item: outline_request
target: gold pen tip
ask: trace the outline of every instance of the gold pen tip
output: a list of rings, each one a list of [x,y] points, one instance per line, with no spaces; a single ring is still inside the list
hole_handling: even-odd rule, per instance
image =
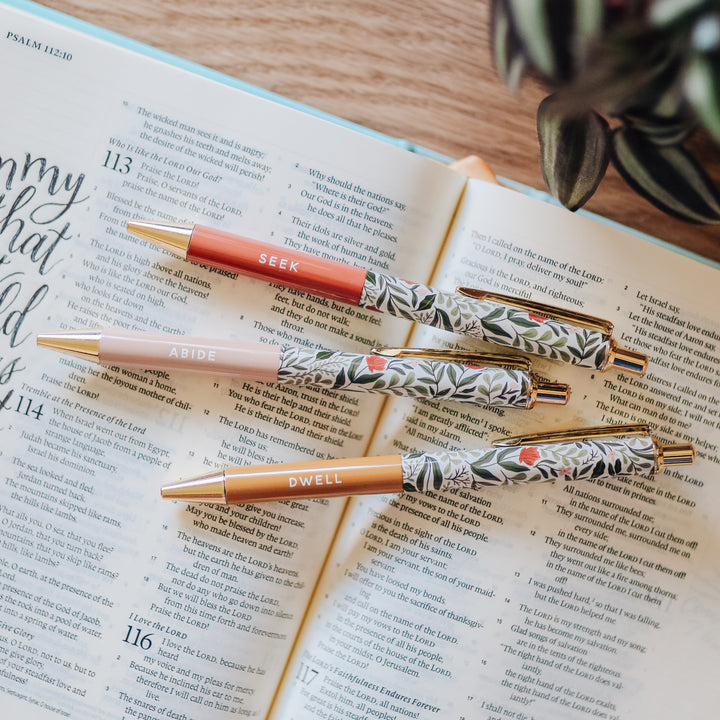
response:
[[[225,483],[225,476],[222,470],[211,473],[161,487],[161,498],[179,500],[187,502],[216,503],[226,504]]]
[[[55,338],[57,334],[55,333],[41,333],[37,335],[36,342],[37,346],[44,347],[53,348]]]
[[[167,251],[183,259],[186,258],[194,226],[185,224],[169,224],[135,220],[127,222],[126,228],[129,233],[141,239],[146,240]]]
[[[97,330],[90,330],[82,331],[72,330],[70,331],[61,331],[50,333],[41,333],[37,335],[36,342],[37,346],[54,350],[61,353],[71,355],[86,360],[97,362],[99,358],[101,331]]]

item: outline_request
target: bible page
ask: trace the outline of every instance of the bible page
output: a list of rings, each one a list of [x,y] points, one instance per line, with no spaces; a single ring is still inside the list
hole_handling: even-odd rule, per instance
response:
[[[463,284],[561,306],[613,321],[618,344],[649,355],[649,368],[643,377],[612,369],[600,372],[541,359],[532,360],[540,377],[569,383],[573,391],[567,407],[536,405],[532,410],[470,409],[462,404],[392,400],[368,454],[484,448],[494,440],[520,434],[615,423],[649,422],[661,442],[694,442],[698,457],[693,466],[667,469],[650,480],[627,477],[353,499],[288,675],[287,692],[278,705],[277,718],[469,718],[489,720],[563,718],[703,718],[713,713],[720,699],[715,676],[720,647],[712,630],[719,622],[720,580],[717,569],[720,492],[717,486],[720,434],[719,291],[718,270],[600,223],[492,184],[470,181],[434,286],[447,290]],[[412,345],[490,350],[487,344],[429,328],[417,328]]]
[[[165,333],[355,351],[405,338],[406,323],[381,315],[185,262],[125,232],[127,220],[199,223],[357,265],[428,279],[465,180],[439,164],[367,136],[4,5],[0,10],[0,58],[5,69],[0,157],[0,473],[0,696],[8,716],[73,717],[158,718],[264,717],[344,505],[344,499],[273,503],[235,507],[189,505],[160,499],[159,486],[224,467],[363,453],[382,401],[378,395],[246,382],[241,378],[103,366],[34,346],[37,333],[108,326]]]

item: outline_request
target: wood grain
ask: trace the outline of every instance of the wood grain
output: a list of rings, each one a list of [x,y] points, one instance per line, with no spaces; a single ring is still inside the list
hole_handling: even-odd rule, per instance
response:
[[[535,124],[535,110],[544,93],[541,87],[526,82],[516,98],[497,79],[491,61],[488,28],[490,3],[461,0],[293,0],[276,1],[190,0],[41,0],[44,5],[340,117],[432,149],[455,159],[474,153],[484,158],[498,175],[543,189]],[[720,261],[720,226],[695,226],[668,217],[628,189],[612,167],[587,209],[709,258]],[[694,144],[713,180],[720,186],[720,148],[701,136]]]

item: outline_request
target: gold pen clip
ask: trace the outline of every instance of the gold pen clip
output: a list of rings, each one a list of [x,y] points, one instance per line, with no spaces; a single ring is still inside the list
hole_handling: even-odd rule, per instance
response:
[[[468,287],[456,287],[456,293],[479,300],[487,300],[511,306],[544,317],[600,333],[608,337],[608,351],[603,365],[599,369],[604,370],[614,367],[633,373],[642,375],[646,371],[648,359],[646,355],[629,349],[620,347],[612,336],[614,325],[610,321],[543,303],[534,302],[520,298]]]
[[[456,293],[479,300],[488,300],[515,307],[545,317],[559,321],[569,323],[606,334],[611,336],[614,328],[610,321],[547,304],[535,302],[512,296],[487,291],[475,288],[461,286],[456,288]]]
[[[380,347],[371,349],[371,354],[399,358],[415,358],[457,363],[465,365],[503,367],[531,372],[532,366],[530,359],[509,354],[484,353],[460,350],[423,348]]]
[[[646,423],[638,423],[634,424],[623,424],[598,426],[562,431],[554,431],[516,436],[493,441],[492,445],[498,447],[512,447],[524,445],[535,445],[549,443],[569,442],[593,439],[604,437],[616,437],[632,435],[644,435],[651,438],[651,426]]]

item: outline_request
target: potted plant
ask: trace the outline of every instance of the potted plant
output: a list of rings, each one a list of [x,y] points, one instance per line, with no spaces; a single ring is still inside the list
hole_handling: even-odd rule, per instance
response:
[[[537,122],[542,173],[550,194],[572,211],[582,206],[594,193],[611,161],[628,184],[638,193],[670,215],[695,223],[720,223],[720,193],[686,142],[700,127],[720,144],[720,0],[492,0],[493,61],[501,78],[513,92],[518,89],[523,78],[532,73],[551,91],[538,107]]]

